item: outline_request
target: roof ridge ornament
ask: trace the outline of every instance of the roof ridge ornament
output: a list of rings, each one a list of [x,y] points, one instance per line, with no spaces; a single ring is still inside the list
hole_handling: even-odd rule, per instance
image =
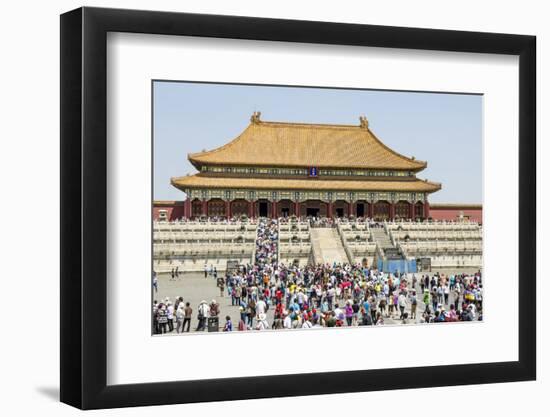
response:
[[[257,111],[254,111],[250,119],[251,123],[256,124],[260,122],[260,120],[261,112]]]
[[[359,117],[360,125],[361,128],[368,128],[369,124],[368,119],[363,115]]]

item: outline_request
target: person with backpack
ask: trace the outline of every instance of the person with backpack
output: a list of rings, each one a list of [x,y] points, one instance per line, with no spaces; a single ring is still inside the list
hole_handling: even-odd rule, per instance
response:
[[[269,329],[269,325],[266,319],[266,315],[262,313],[258,317],[258,321],[256,326],[256,330],[265,330]]]
[[[167,329],[166,329],[168,321],[168,318],[166,312],[166,308],[165,306],[161,304],[157,311],[157,321],[159,328],[159,334],[165,334]]]
[[[198,315],[197,317],[198,321],[198,325],[196,329],[196,331],[205,331],[206,329],[206,322],[210,312],[210,308],[205,300],[202,300],[198,307]]]

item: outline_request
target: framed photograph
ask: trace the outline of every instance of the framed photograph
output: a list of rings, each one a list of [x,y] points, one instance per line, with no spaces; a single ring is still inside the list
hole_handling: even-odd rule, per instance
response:
[[[533,380],[536,376],[535,38],[531,36],[241,17],[94,8],[81,8],[61,15],[61,401],[83,409],[199,402]]]

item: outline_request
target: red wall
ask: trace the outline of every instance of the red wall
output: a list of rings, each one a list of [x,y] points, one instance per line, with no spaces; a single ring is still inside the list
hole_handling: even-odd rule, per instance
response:
[[[482,207],[477,208],[469,206],[459,207],[461,206],[451,207],[444,207],[446,206],[439,207],[436,205],[430,205],[430,217],[435,220],[445,220],[450,221],[459,219],[459,216],[462,211],[465,218],[469,216],[469,220],[477,222],[482,224]]]
[[[173,202],[154,202],[153,207],[153,219],[158,221],[159,215],[159,210],[166,210],[169,222],[184,217],[184,206],[182,201],[175,201]]]

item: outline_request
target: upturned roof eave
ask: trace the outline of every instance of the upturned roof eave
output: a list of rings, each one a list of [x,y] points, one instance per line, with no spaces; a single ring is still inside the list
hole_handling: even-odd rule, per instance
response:
[[[188,160],[199,172],[205,166],[252,167],[256,166],[261,167],[286,168],[308,168],[312,166],[325,169],[363,169],[367,170],[371,169],[376,170],[387,170],[421,172],[427,167],[427,162],[423,161],[415,161],[418,163],[413,166],[407,167],[396,167],[389,165],[382,165],[378,166],[374,165],[342,165],[320,164],[283,164],[266,161],[251,162],[247,161],[228,162],[208,161],[203,160],[199,157],[193,156],[199,154],[188,154]]]
[[[326,183],[334,183],[334,190],[351,191],[358,191],[358,188],[349,187],[344,184],[348,183],[363,184],[366,182],[376,182],[376,180],[367,181],[355,180],[350,181],[333,179],[324,179],[320,180],[316,179],[306,180],[302,179],[252,178],[230,178],[236,181],[232,184],[223,183],[223,177],[205,177],[198,174],[179,177],[174,177],[170,179],[171,185],[183,191],[187,189],[200,189],[207,188],[222,189],[226,188],[233,189],[251,189],[253,188],[275,190],[282,189],[293,190],[310,188],[314,191],[317,180]],[[412,182],[418,186],[418,190],[403,188],[404,192],[420,192],[431,193],[439,191],[442,187],[441,183],[432,182],[425,180],[418,179],[415,181],[380,181],[380,184],[386,183],[395,185],[400,183],[404,184]],[[400,191],[399,187],[395,188],[386,188],[381,187],[375,191],[384,192]],[[299,181],[307,181],[307,183],[300,187],[296,186],[289,187],[292,183]],[[246,182],[250,180],[260,180],[263,184],[246,185]],[[269,182],[281,181],[284,184],[272,185],[270,187]],[[203,180],[203,183],[191,183],[198,178]],[[371,188],[365,186],[365,191]],[[215,179],[222,180],[216,183]],[[323,190],[329,189],[325,187]]]

